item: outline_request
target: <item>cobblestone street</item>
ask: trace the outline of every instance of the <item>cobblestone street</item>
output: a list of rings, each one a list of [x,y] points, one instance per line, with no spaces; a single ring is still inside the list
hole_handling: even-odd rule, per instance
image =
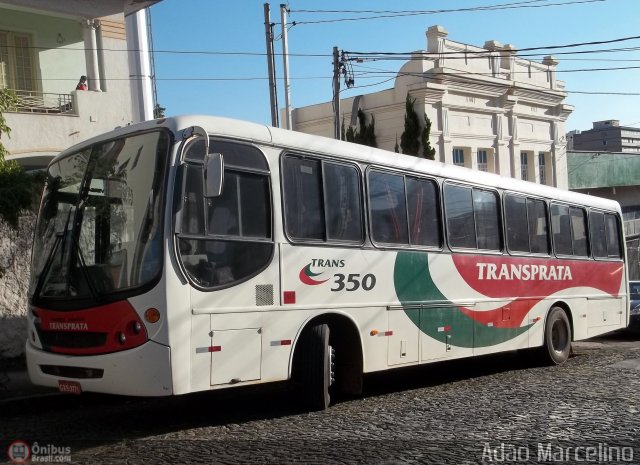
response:
[[[505,354],[366,376],[364,397],[341,400],[325,412],[308,413],[291,403],[291,391],[281,388],[207,393],[176,398],[140,399],[95,395],[50,397],[20,404],[2,414],[3,451],[14,439],[43,446],[70,447],[71,463],[143,464],[148,463],[377,463],[381,464],[430,463],[436,464],[513,463],[573,462],[574,455],[544,455],[561,447],[590,447],[633,451],[633,463],[640,462],[640,418],[640,342],[621,336],[601,341],[575,344],[574,356],[562,367],[540,367],[524,360],[520,354]],[[597,462],[622,463],[615,458],[601,453]],[[515,450],[513,457],[503,455]],[[542,460],[538,448],[543,447]]]

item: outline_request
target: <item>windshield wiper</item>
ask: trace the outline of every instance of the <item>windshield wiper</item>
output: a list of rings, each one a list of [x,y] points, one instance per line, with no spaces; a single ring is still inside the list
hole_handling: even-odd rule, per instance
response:
[[[65,233],[57,233],[55,240],[50,253],[44,265],[40,274],[35,288],[33,294],[34,299],[38,299],[41,291],[45,283],[45,280],[53,263],[55,256],[56,251]]]
[[[68,227],[72,215],[73,208],[70,207],[65,221],[64,228],[61,232],[56,233],[56,237],[50,252],[39,276],[33,295],[35,299],[39,298],[42,289],[45,283],[46,278],[53,263],[59,245],[62,240],[66,238]],[[64,257],[64,242],[61,252],[61,267]]]

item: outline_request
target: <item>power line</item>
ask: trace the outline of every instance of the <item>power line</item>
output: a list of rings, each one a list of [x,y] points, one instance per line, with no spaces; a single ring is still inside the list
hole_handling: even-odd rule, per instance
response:
[[[640,69],[640,65],[638,66],[612,67],[604,68],[582,68],[563,70],[554,70],[555,73],[569,73],[588,72],[611,71],[622,71],[627,70]],[[446,76],[465,75],[470,75],[488,77],[497,77],[493,72],[451,71],[447,71],[445,72],[440,72],[434,75],[435,76],[448,75]],[[525,74],[529,75],[534,74],[546,74],[548,70],[515,71],[511,70],[508,74]],[[378,72],[386,75],[390,74],[405,75],[423,76],[423,73],[404,73],[387,70],[382,70]],[[364,72],[364,74],[371,74],[371,72]]]
[[[441,57],[454,58],[485,58],[494,52],[486,50],[468,50],[462,51],[435,53],[422,51],[402,52],[370,52],[344,51],[350,55],[354,56],[353,60],[363,59],[416,60]],[[193,50],[168,49],[154,49],[153,54],[200,55],[225,56],[251,56],[262,57],[266,56],[266,52],[239,51]],[[640,36],[625,37],[598,41],[532,47],[510,50],[515,54],[523,52],[542,50],[552,50],[577,47],[589,45],[599,45],[640,39]],[[83,52],[92,51],[136,53],[142,51],[138,49],[122,49],[79,47],[68,48],[33,46],[18,46],[7,43],[6,48],[32,49],[42,51],[50,51],[54,50]],[[619,48],[579,51],[557,52],[558,55],[569,54],[602,53],[623,52],[640,50],[640,47],[630,47],[626,48]],[[333,57],[327,53],[289,53],[289,56],[299,57],[322,58]],[[540,56],[544,54],[522,54],[515,57],[529,57]]]
[[[442,72],[435,75],[431,75],[420,73],[410,73],[404,72],[400,73],[396,73],[392,71],[381,70],[377,73],[373,72],[364,72],[356,76],[360,79],[373,79],[383,77],[390,74],[395,75],[379,83],[362,86],[357,86],[354,88],[365,87],[370,87],[382,84],[398,77],[407,76],[421,77],[427,80],[438,80],[444,77],[454,77],[459,80],[476,83],[478,82],[465,77],[468,76],[475,76],[492,77],[491,75],[482,73],[463,72],[459,73],[446,72]],[[640,93],[634,92],[606,91],[577,91],[563,90],[562,92],[569,94],[607,95],[632,96],[640,96]],[[492,82],[489,84],[507,88],[513,87],[507,83],[500,83]],[[356,67],[361,69],[361,66]]]
[[[529,3],[537,3],[543,0],[532,0],[528,1],[518,2],[508,4],[484,6],[444,10],[408,11],[384,14],[377,14],[373,16],[360,16],[356,17],[306,21],[299,21],[293,22],[293,25],[326,24],[328,23],[349,22],[366,20],[385,19],[412,16],[416,16],[460,12],[489,11],[526,8],[544,8],[552,6],[562,6],[600,2],[603,2],[607,0],[576,0],[560,3],[552,3],[541,5],[533,5]],[[307,13],[314,12],[314,10],[291,10],[292,13]],[[316,10],[316,14],[322,10]]]
[[[409,76],[431,78],[436,78],[446,76],[466,76],[497,77],[491,72],[451,71],[436,73],[438,74],[400,72],[396,71],[370,68],[372,71],[363,71],[355,75],[360,78],[377,78],[392,75],[392,78],[403,76]],[[157,77],[156,79],[160,81],[250,81],[267,80],[269,77],[257,76],[233,77],[189,76],[184,77]],[[553,72],[557,73],[595,72],[604,71],[623,71],[627,70],[640,69],[640,65],[638,66],[599,68],[588,68],[564,70],[557,70]],[[308,80],[331,79],[333,76],[305,76],[291,77],[291,79],[300,80]],[[135,81],[143,78],[131,77],[125,77],[121,78],[106,78],[107,81]],[[540,70],[542,71],[511,71],[510,74],[543,74],[548,71]],[[77,78],[42,78],[41,81],[75,81]],[[284,78],[276,78],[281,81]],[[357,65],[356,68],[363,68]]]
[[[450,54],[463,55],[466,53],[473,54],[479,54],[488,55],[493,52],[485,50],[475,52],[471,51],[459,52],[430,53],[418,51],[408,52],[368,52],[348,51],[347,53],[353,56],[382,56],[380,57],[394,56],[419,57],[427,55],[436,57],[441,56],[446,56]],[[515,49],[510,51],[515,54],[526,51],[547,50],[570,48],[591,45],[598,45],[614,43],[640,39],[640,36],[629,36],[620,38],[596,41],[574,43],[558,45],[541,46]]]
[[[359,62],[366,61],[416,61],[427,60],[444,57],[448,60],[464,60],[485,59],[491,56],[488,51],[449,52],[445,52],[440,54],[417,51],[410,55],[384,56],[368,55],[364,54],[352,59]],[[617,48],[559,52],[555,52],[553,56],[580,55],[589,54],[634,52],[640,50],[640,47],[627,47],[623,48]],[[528,59],[547,56],[548,53],[529,53],[525,54],[514,55],[514,58]],[[605,58],[600,61],[607,61]],[[346,52],[350,54],[355,52]],[[561,60],[567,60],[567,57]],[[595,61],[600,59],[591,59]]]
[[[513,5],[545,2],[550,0],[527,0],[529,1],[524,1],[507,4],[493,5],[482,7],[476,7],[456,9],[446,10],[347,10],[343,9],[339,10],[334,10],[318,9],[314,10],[310,9],[290,10],[291,12],[302,13],[310,13],[317,14],[315,13],[348,14],[394,14],[417,13],[427,14],[433,12],[449,12],[466,11],[481,8],[486,8],[498,6]]]

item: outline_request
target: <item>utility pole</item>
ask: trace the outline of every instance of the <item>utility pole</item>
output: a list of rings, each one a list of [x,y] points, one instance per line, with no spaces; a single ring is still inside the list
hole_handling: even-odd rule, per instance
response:
[[[292,128],[291,114],[290,93],[289,75],[288,66],[288,53],[287,26],[287,8],[285,4],[280,4],[282,35],[283,70],[284,76],[285,108],[285,128],[291,130]]]
[[[340,141],[341,137],[340,110],[340,63],[338,47],[334,45],[333,50],[333,99],[334,121],[334,138]]]
[[[275,75],[275,64],[273,38],[273,26],[270,19],[270,7],[269,3],[265,3],[264,6],[266,44],[269,78],[269,89],[271,112],[272,126],[277,127],[279,126],[279,121],[277,95],[277,91]]]

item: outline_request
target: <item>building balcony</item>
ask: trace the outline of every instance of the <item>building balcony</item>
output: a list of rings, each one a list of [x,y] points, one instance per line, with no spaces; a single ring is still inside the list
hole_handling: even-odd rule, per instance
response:
[[[14,91],[17,97],[17,104],[14,112],[23,113],[34,113],[55,115],[70,114],[74,114],[73,96],[70,94],[60,94],[31,91]]]
[[[61,94],[24,91],[18,93],[18,103],[14,110],[3,114],[11,131],[10,136],[1,140],[10,155],[6,159],[16,160],[27,169],[37,169],[45,167],[54,156],[73,145],[94,136],[131,123],[131,101],[129,92],[109,92],[73,91],[68,94]]]

